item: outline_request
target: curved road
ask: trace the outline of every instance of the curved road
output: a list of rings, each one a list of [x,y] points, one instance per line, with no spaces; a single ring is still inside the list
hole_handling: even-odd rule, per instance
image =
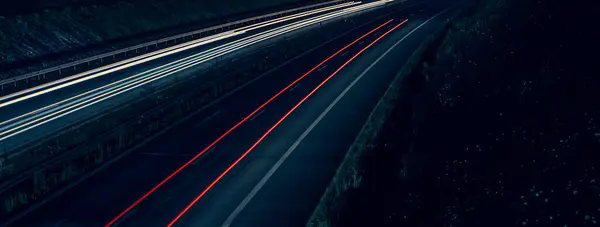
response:
[[[160,87],[170,83],[174,80],[189,77],[189,74],[179,72],[192,70],[196,71],[207,70],[220,60],[241,55],[256,48],[267,41],[273,42],[282,35],[312,24],[363,9],[383,4],[385,2],[376,2],[368,4],[359,4],[359,2],[350,2],[274,19],[213,35],[137,57],[86,72],[20,92],[0,97],[0,146],[7,151],[17,150],[21,144],[42,138],[72,123],[92,117],[105,110],[113,108],[140,97],[148,87]]]
[[[398,11],[356,29],[267,73],[262,77],[196,114],[184,122],[127,155],[15,222],[13,226],[104,226],[172,172],[203,150],[230,128],[295,80],[305,74],[304,78],[289,88],[249,119],[224,137],[210,149],[117,220],[113,226],[166,226],[206,189],[212,187],[172,226],[299,226],[303,226],[315,207],[344,155],[373,108],[393,78],[421,42],[454,12],[456,7],[448,8],[451,3],[438,1],[433,4],[421,4],[403,9],[398,5]],[[310,73],[306,73],[333,54],[365,34],[363,38],[339,53]],[[251,151],[224,175],[222,174],[252,146]],[[303,102],[282,121],[280,121],[298,102]],[[370,48],[364,49],[380,37]],[[318,87],[310,97],[305,97]],[[221,179],[211,187],[216,178]],[[359,18],[366,21],[370,18]]]

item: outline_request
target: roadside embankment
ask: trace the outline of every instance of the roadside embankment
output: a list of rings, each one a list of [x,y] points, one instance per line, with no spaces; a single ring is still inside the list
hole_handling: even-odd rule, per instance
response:
[[[422,60],[436,48],[440,41],[449,30],[449,21],[432,34],[427,37],[415,51],[406,64],[396,76],[386,91],[373,110],[349,149],[344,159],[322,197],[319,203],[308,222],[306,226],[340,226],[342,215],[345,212],[354,192],[361,184],[364,172],[361,165],[362,159],[370,155],[369,153],[374,149],[385,124],[389,119],[391,114],[400,98],[410,93],[409,79],[422,69]]]
[[[186,0],[164,1],[158,0],[140,1],[136,0],[124,1],[107,0],[103,1],[71,2],[57,0],[56,8],[49,0],[46,8],[33,11],[26,11],[20,14],[10,14],[0,15],[0,68],[1,79],[60,64],[73,61],[101,53],[187,32],[226,21],[296,7],[300,4],[310,4],[309,0],[286,0],[254,1],[250,4],[244,0],[211,1],[207,0]]]
[[[558,2],[548,1],[482,0],[456,17],[438,41],[433,42],[400,74],[404,81],[398,86],[395,82],[370,117],[313,215],[310,226],[574,226],[596,225],[600,214],[597,205],[600,201],[600,152],[600,118],[599,100],[600,91],[598,35],[589,29],[595,26],[598,4],[590,1]]]
[[[267,44],[260,44],[256,47],[250,47],[255,51],[235,60],[236,67],[231,67],[233,59],[224,57],[207,71],[190,75],[189,79],[175,81],[167,86],[149,90],[145,93],[140,94],[140,99],[107,111],[83,122],[70,126],[46,139],[25,147],[20,155],[10,160],[4,160],[0,173],[4,180],[0,186],[0,200],[1,204],[0,217],[7,217],[19,212],[72,184],[82,177],[128,153],[133,149],[172,127],[184,121],[187,117],[239,87],[251,82],[267,71],[331,39],[365,23],[356,21],[350,17],[324,23],[318,27],[310,28],[311,32],[298,31]],[[361,12],[376,19],[383,12],[395,9],[386,8],[380,10]]]

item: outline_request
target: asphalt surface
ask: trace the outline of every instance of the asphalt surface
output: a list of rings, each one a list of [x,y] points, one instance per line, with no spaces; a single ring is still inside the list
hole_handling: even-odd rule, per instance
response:
[[[345,67],[294,111],[178,221],[174,226],[221,226],[291,146],[296,147],[287,158],[232,220],[232,226],[304,226],[350,145],[373,108],[393,78],[421,42],[453,13],[455,8],[442,12],[450,3],[432,5],[422,4],[402,10],[360,28],[278,68],[199,113],[185,122],[137,149],[16,222],[13,226],[103,226],[151,188],[284,87],[336,51],[365,33],[390,19],[394,21],[338,55],[269,104],[258,114],[225,137],[212,150],[172,179],[141,203],[118,222],[116,226],[165,226],[186,206],[286,113],[320,83],[355,54],[384,32],[405,19],[409,21],[386,36]]]
[[[232,41],[240,39],[278,27],[287,25],[309,17],[304,17],[271,25],[229,38],[221,40],[154,60],[96,78],[75,84],[71,86],[47,93],[0,108],[0,122],[2,122],[21,115],[75,96],[94,89],[123,79],[131,76],[166,64],[167,63],[187,57]],[[175,81],[185,79],[189,77],[190,73],[176,73],[169,76],[129,91],[62,117],[43,124],[29,130],[6,139],[0,140],[0,148],[9,152],[18,151],[20,146],[31,141],[35,141],[48,136],[75,122],[79,122],[97,115],[102,112],[139,98],[147,94],[150,88],[160,88]],[[195,66],[185,71],[190,72],[197,72],[206,71],[223,61],[243,56],[264,47],[270,43],[280,41],[283,36],[279,36],[236,51]],[[309,16],[311,17],[326,14],[322,12]],[[4,136],[0,134],[0,138]]]

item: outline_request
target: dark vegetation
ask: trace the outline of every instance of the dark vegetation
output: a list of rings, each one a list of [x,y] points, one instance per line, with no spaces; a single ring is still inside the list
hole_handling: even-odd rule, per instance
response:
[[[309,46],[309,45],[285,52],[275,52],[273,48],[253,53],[249,57],[235,60],[241,66],[234,69],[228,67],[229,59],[213,64],[205,70],[189,75],[187,79],[177,78],[172,80],[170,84],[162,87],[153,87],[139,94],[140,98],[117,107],[108,110],[82,122],[67,127],[46,139],[34,142],[18,149],[22,151],[19,155],[5,161],[3,164],[10,167],[0,171],[0,180],[6,180],[0,187],[0,200],[3,204],[0,210],[0,218],[9,217],[35,203],[119,156],[125,155],[133,148],[181,121],[191,114],[200,110],[211,102],[256,77],[267,70],[283,62]],[[290,47],[287,43],[282,45]]]
[[[600,218],[600,121],[600,111],[599,46],[596,19],[600,5],[597,1],[557,1],[483,0],[464,10],[441,36],[424,50],[419,63],[399,75],[404,78],[399,94],[393,92],[395,106],[390,111],[381,127],[361,135],[356,139],[364,151],[358,156],[350,156],[352,165],[335,175],[338,179],[335,199],[322,199],[321,206],[329,207],[325,217],[316,213],[311,224],[338,226],[578,226],[597,225]],[[373,128],[381,119],[370,119],[364,129]]]
[[[22,154],[9,160],[0,159],[0,173],[0,219],[8,218],[35,204],[108,162],[128,153],[132,148],[179,123],[191,114],[200,110],[209,103],[238,87],[253,80],[270,69],[334,37],[366,23],[366,21],[355,21],[351,18],[347,20],[337,20],[325,23],[320,27],[309,28],[311,32],[300,31],[275,41],[268,41],[250,49],[244,56],[235,60],[236,67],[229,67],[233,64],[233,59],[226,57],[211,65],[207,71],[198,72],[193,75],[185,75],[186,79],[176,79],[167,87],[154,88],[140,94],[140,99],[108,111],[81,123],[75,124],[48,138],[24,147]],[[392,9],[387,8],[380,10],[363,12],[375,18],[384,15]],[[268,42],[274,42],[270,46]]]
[[[50,1],[24,0],[2,5],[0,13],[0,48],[3,52],[0,56],[0,77],[4,78],[23,74],[31,71],[64,63],[118,49],[222,23],[226,20],[235,20],[308,4],[320,0],[224,0],[220,1],[212,0],[81,0],[54,0]]]

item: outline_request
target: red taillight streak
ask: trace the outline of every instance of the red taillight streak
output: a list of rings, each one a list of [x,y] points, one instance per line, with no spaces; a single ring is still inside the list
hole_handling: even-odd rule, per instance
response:
[[[147,192],[128,207],[117,216],[110,221],[105,227],[110,227],[134,208],[140,203],[153,193],[159,188],[184,169],[199,158],[226,136],[257,113],[273,100],[282,94],[312,72],[320,67],[328,61],[337,55],[365,37],[393,21],[393,19],[391,19],[386,22],[373,29],[342,48],[312,68],[307,72],[288,85],[256,109],[243,119],[228,130],[205,148],[176,170]]]
[[[305,101],[311,96],[319,89],[329,80],[334,76],[358,56],[385,36],[409,20],[406,19],[400,23],[389,30],[373,41],[354,55],[347,61],[323,81],[308,94],[304,97],[281,118],[268,130],[249,148],[233,163],[223,172],[208,186],[190,203],[166,226],[171,227],[198,201],[226,175],[230,171],[253,150],[259,144],[282,122]]]

